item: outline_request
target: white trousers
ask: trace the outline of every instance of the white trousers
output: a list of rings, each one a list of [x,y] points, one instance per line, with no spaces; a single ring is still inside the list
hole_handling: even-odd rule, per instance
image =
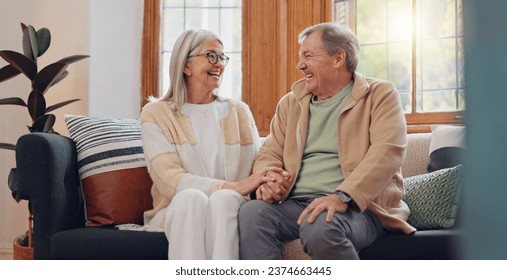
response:
[[[155,220],[165,219],[164,230],[169,242],[168,254],[170,259],[181,260],[195,260],[214,259],[223,260],[230,259],[235,260],[239,259],[238,211],[241,206],[246,201],[242,195],[232,190],[224,189],[215,192],[209,197],[201,191],[196,189],[187,189],[177,193],[167,208],[160,211],[154,218],[152,222]]]

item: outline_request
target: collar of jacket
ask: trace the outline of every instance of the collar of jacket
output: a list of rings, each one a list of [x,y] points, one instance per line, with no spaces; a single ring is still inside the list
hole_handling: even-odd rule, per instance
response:
[[[364,75],[355,71],[354,76],[354,82],[352,90],[352,94],[350,99],[348,103],[354,102],[354,104],[366,94],[370,91],[370,87]],[[300,101],[306,96],[313,93],[306,91],[305,78],[302,78],[294,83],[291,88],[297,100]]]

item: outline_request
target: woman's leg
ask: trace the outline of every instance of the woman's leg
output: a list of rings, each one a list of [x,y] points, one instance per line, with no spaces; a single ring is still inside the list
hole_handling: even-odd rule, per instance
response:
[[[176,194],[167,208],[167,212],[165,226],[165,233],[169,241],[169,259],[191,260],[206,259],[205,252],[205,232],[208,202],[209,200],[207,195],[201,191],[196,189],[187,189]]]
[[[226,189],[222,189],[213,193],[209,199],[209,206],[206,230],[206,257],[209,259],[239,259],[238,213],[239,208],[246,200],[242,195],[235,191]]]

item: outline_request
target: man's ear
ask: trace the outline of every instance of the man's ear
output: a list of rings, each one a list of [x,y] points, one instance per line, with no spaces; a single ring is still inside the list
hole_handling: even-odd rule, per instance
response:
[[[335,58],[335,65],[334,63],[335,68],[340,68],[341,66],[346,64],[346,54],[344,50],[338,50],[334,56]]]

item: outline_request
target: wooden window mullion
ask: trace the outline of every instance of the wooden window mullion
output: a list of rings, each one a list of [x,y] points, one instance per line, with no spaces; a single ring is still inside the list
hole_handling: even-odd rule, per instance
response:
[[[144,7],[143,31],[142,42],[142,53],[141,88],[141,108],[148,102],[148,97],[152,96],[157,97],[159,96],[159,74],[160,32],[160,0],[144,0]]]

